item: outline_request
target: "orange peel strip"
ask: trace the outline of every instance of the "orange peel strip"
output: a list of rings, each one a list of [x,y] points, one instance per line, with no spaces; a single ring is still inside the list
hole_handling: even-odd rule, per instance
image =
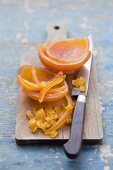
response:
[[[68,109],[68,110],[64,112],[59,120],[50,128],[46,130],[46,134],[50,134],[51,132],[55,131],[61,127],[66,121],[68,117],[72,114],[72,109],[73,111],[74,104],[70,96],[68,95],[65,96],[68,104],[68,106],[71,106],[69,111],[69,107]]]
[[[62,76],[54,79],[53,80],[53,81],[49,83],[51,84],[49,84],[44,88],[40,91],[39,98],[39,102],[41,103],[43,101],[44,97],[49,90],[53,87],[57,85],[62,82],[65,78],[67,76],[63,75]]]
[[[68,91],[68,87],[69,86],[65,85],[64,86],[50,89],[48,92],[48,94],[52,94],[62,91]],[[27,89],[25,90],[36,92],[34,93],[40,92],[38,91],[42,89],[43,88],[36,90],[32,90],[34,89],[30,90],[29,88],[31,87],[25,88],[22,86],[22,89]],[[24,83],[24,82],[23,81],[23,83]]]
[[[45,87],[45,86],[49,84],[55,79],[61,76],[62,75],[64,74],[61,72],[60,72],[54,77],[52,77],[54,78],[49,81],[45,82],[46,81],[38,82],[35,84],[29,81],[22,78],[21,77],[19,74],[17,77],[18,81],[20,85],[21,86],[27,89],[27,90],[36,91],[34,90],[38,91]]]
[[[46,94],[44,98],[44,102],[50,102],[63,98],[65,95],[66,97],[67,91],[66,89],[65,91],[61,91],[53,94]],[[39,101],[39,94],[35,93],[36,92],[25,90],[27,89],[22,89],[25,94],[31,98],[35,100]]]
[[[21,86],[29,90],[30,90],[34,91],[32,90],[39,90],[43,88],[46,84],[43,82],[36,84],[33,83],[22,78],[20,77],[22,76],[18,75],[17,78],[20,85],[23,85]]]
[[[32,67],[31,71],[32,73],[33,82],[35,83],[39,82],[38,78],[36,74],[36,70],[35,67]]]
[[[53,88],[48,91],[48,93],[53,93],[51,94],[55,93],[65,90],[67,90],[68,92],[68,90],[67,86],[63,86],[58,88]]]

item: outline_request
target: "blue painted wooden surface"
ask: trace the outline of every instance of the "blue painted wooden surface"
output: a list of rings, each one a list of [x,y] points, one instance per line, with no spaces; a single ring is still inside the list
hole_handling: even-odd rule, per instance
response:
[[[77,0],[79,1],[71,0],[35,0],[29,1],[25,0],[21,1],[15,0],[0,0],[0,170],[14,170],[12,169],[21,170],[59,170],[113,170],[113,0],[91,0]],[[17,90],[16,77],[19,66],[19,62],[20,56],[25,55],[27,49],[32,51],[37,42],[42,42],[46,39],[46,35],[45,31],[47,23],[56,20],[62,20],[67,22],[69,26],[69,37],[81,36],[85,36],[92,32],[94,38],[95,52],[99,85],[99,89],[100,99],[102,103],[102,112],[104,128],[104,138],[102,146],[84,146],[80,155],[76,160],[72,161],[67,159],[63,151],[63,147],[49,146],[20,146],[16,145],[14,136],[15,130],[15,123],[17,107]]]

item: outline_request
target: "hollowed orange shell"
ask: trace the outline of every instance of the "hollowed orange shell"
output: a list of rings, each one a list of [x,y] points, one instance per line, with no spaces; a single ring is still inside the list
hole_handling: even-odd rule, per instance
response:
[[[47,42],[45,46],[45,44],[38,45],[38,52],[40,59],[42,62],[48,69],[56,71],[63,70],[61,71],[67,72],[72,71],[79,68],[84,64],[85,64],[91,55],[91,53],[89,50],[89,40],[86,38],[81,38],[79,39],[72,39],[61,41],[60,41],[53,43],[49,43],[47,46]]]
[[[34,66],[28,65],[24,65],[26,66],[22,66],[19,70],[18,77],[18,82],[21,88],[26,95],[35,100],[38,100],[39,102],[40,90],[42,90],[48,84],[50,84],[51,80],[56,76],[52,73],[51,73],[47,70],[43,68],[37,67],[35,67],[36,73],[37,79],[38,77],[38,82],[36,83],[34,83],[34,80],[32,74],[32,70]],[[53,88],[49,90],[47,94],[45,96],[43,101],[49,102],[50,101],[54,101],[59,99],[63,97],[67,94],[68,90],[68,87],[65,81],[63,81],[57,85]]]

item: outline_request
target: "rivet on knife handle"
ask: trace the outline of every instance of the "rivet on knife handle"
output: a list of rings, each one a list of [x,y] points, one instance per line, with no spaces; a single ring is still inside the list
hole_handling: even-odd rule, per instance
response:
[[[85,107],[86,97],[83,95],[79,95],[77,99],[76,106],[74,110],[73,117],[72,125],[71,130],[70,137],[67,143],[64,144],[64,148],[66,155],[70,158],[76,158],[78,155],[81,147],[83,132],[84,116]]]

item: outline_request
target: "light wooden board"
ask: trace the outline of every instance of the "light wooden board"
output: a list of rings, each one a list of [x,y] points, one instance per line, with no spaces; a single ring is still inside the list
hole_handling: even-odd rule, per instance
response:
[[[39,143],[39,142],[43,143],[48,141],[50,142],[52,141],[56,143],[62,143],[67,140],[69,139],[70,130],[70,126],[68,125],[62,127],[59,131],[59,135],[54,139],[52,139],[48,136],[43,135],[42,133],[38,134],[32,134],[29,130],[28,125],[28,121],[26,117],[26,112],[33,109],[34,105],[36,106],[37,102],[25,96],[22,91],[19,90],[18,103],[18,109],[16,123],[16,130],[15,137],[18,143],[22,144]],[[101,141],[103,137],[103,133],[102,122],[100,106],[97,85],[97,80],[96,73],[95,64],[94,60],[93,60],[91,72],[90,83],[87,99],[87,101],[85,113],[85,119],[83,136],[83,140],[87,143],[93,143]],[[47,41],[54,40],[62,39],[66,38],[66,33],[67,33],[65,24],[59,23],[54,23],[49,25],[47,30],[48,34],[48,35]],[[30,56],[30,57],[25,56],[21,58],[21,61],[20,65],[29,64],[33,63],[31,64],[42,66],[42,65],[39,60],[35,57]],[[55,31],[54,26],[56,25],[60,26],[60,30],[56,29]],[[68,77],[69,81],[69,85],[70,84],[72,77],[73,79],[73,74],[72,76]]]

